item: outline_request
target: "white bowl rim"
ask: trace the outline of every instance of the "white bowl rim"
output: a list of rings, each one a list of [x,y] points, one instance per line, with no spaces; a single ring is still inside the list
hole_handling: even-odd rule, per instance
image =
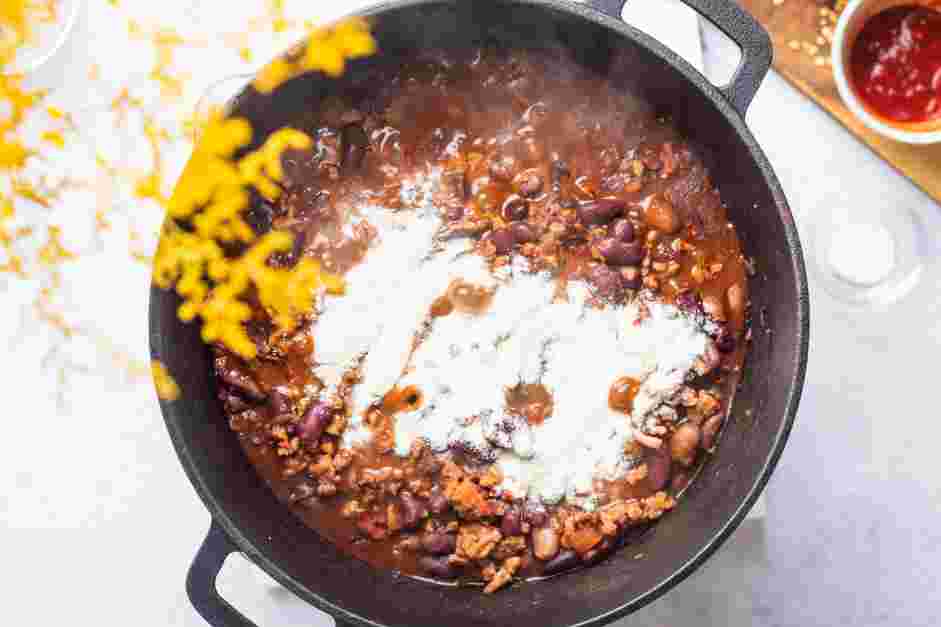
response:
[[[35,57],[24,62],[13,61],[5,74],[29,74],[37,70],[48,62],[63,46],[71,35],[84,4],[84,0],[72,0],[70,10],[62,22],[62,26],[51,46]]]
[[[835,81],[842,100],[855,116],[861,120],[866,126],[884,136],[907,144],[924,144],[941,143],[941,130],[911,131],[898,128],[885,123],[871,113],[863,106],[851,85],[843,59],[848,29],[856,13],[865,5],[875,0],[851,0],[841,14],[837,24],[831,49],[831,59]]]

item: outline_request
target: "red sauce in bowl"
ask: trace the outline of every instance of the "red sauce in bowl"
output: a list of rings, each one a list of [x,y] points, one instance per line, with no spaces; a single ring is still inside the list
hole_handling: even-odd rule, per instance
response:
[[[886,10],[874,16],[865,24],[852,49],[850,62],[852,79],[859,96],[875,113],[890,120],[902,123],[920,123],[941,118],[941,12],[923,6],[900,6]]]

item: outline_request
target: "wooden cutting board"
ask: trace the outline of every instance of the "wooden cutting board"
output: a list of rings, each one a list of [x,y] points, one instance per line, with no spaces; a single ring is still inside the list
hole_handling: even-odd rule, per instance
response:
[[[936,202],[941,203],[941,144],[926,146],[912,146],[884,138],[864,126],[844,105],[838,93],[829,62],[830,49],[825,30],[835,19],[834,14],[826,12],[834,4],[825,0],[782,0],[743,0],[739,0],[741,5],[752,14],[771,33],[775,50],[775,69],[798,89],[830,113],[860,139],[895,168],[934,198]]]

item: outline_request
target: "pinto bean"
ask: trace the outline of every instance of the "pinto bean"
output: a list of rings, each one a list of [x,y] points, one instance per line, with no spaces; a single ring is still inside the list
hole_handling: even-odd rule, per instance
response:
[[[542,179],[538,174],[530,173],[521,180],[519,184],[519,192],[523,197],[530,198],[534,197],[540,194],[542,191],[544,183]]]
[[[598,245],[598,252],[608,264],[616,266],[631,266],[640,263],[643,258],[643,250],[640,242],[625,243],[611,238],[604,238]]]
[[[585,202],[579,204],[577,210],[578,220],[587,226],[598,226],[606,224],[623,213],[627,207],[626,203],[622,200],[618,199],[598,199]]]
[[[676,462],[687,467],[691,466],[694,462],[699,445],[702,438],[702,433],[698,426],[691,422],[688,422],[681,425],[675,432],[670,440],[670,456]]]
[[[544,573],[548,575],[555,574],[568,570],[572,568],[580,563],[580,559],[578,555],[575,551],[568,550],[561,553],[556,557],[548,562],[545,566]]]
[[[712,294],[708,294],[702,297],[702,303],[703,311],[714,320],[722,322],[726,321],[726,315],[725,308],[720,298]]]
[[[419,559],[419,567],[428,574],[439,579],[453,579],[457,577],[458,573],[457,569],[450,562],[447,556],[435,557],[426,556]]]
[[[421,546],[423,550],[433,555],[447,555],[453,553],[456,547],[456,534],[447,533],[443,530],[437,530],[424,534],[421,538]]]
[[[738,283],[733,283],[727,290],[726,295],[729,307],[729,309],[733,316],[740,317],[744,315],[746,305],[745,292],[744,287]]]
[[[308,483],[304,482],[297,485],[288,497],[289,503],[296,503],[315,497],[316,491],[314,487]]]
[[[551,560],[558,554],[560,545],[558,533],[550,526],[546,526],[535,529],[532,533],[532,539],[534,555],[539,559],[543,561],[547,561]]]
[[[673,234],[677,232],[681,226],[679,218],[676,211],[673,206],[666,198],[661,195],[655,195],[650,200],[645,207],[644,214],[647,223],[654,228],[666,234]]]

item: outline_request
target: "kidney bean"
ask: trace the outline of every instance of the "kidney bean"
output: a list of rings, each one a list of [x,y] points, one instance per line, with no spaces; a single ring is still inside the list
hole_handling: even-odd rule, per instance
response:
[[[511,195],[505,201],[502,208],[502,216],[508,221],[516,221],[525,220],[529,214],[529,207],[528,202],[519,196],[515,195]]]
[[[674,475],[670,483],[670,488],[673,493],[677,493],[683,490],[688,485],[690,478],[686,472],[679,472]]]
[[[402,528],[409,529],[416,527],[428,513],[426,505],[421,501],[408,492],[402,492],[400,495],[402,506]]]
[[[733,316],[740,317],[744,315],[746,305],[745,298],[745,291],[743,286],[739,283],[733,283],[727,290],[726,295],[730,310]]]
[[[557,532],[550,526],[544,526],[533,530],[532,535],[533,551],[535,556],[542,561],[549,561],[556,557],[559,551],[559,537]]]
[[[449,221],[454,222],[463,219],[465,211],[464,206],[456,204],[447,208],[446,213],[446,217]]]
[[[702,305],[703,311],[713,319],[720,322],[726,321],[726,317],[725,308],[720,298],[712,294],[708,294],[702,297]]]
[[[726,324],[722,324],[714,339],[716,346],[721,353],[729,353],[734,351],[736,346],[736,340],[732,331]]]
[[[623,298],[624,294],[624,283],[621,274],[617,271],[603,265],[598,265],[590,271],[589,280],[594,287],[596,295],[601,298],[612,301],[617,301]]]
[[[441,514],[447,511],[449,504],[447,497],[443,493],[437,492],[430,496],[428,505],[431,512],[437,514]]]
[[[675,303],[678,308],[687,313],[693,315],[699,313],[700,309],[700,304],[696,293],[692,291],[685,291],[676,295],[675,299]]]
[[[691,422],[687,422],[678,427],[672,436],[669,443],[670,447],[670,455],[673,460],[681,465],[689,467],[693,464],[702,437],[702,433],[697,425]]]
[[[314,152],[309,149],[304,149],[288,148],[282,152],[280,159],[284,175],[283,185],[290,187],[301,183],[306,179],[310,178],[315,171],[317,166]]]
[[[497,255],[505,255],[511,252],[515,243],[513,234],[509,229],[504,228],[492,230],[483,239],[493,242]]]
[[[610,231],[611,236],[622,242],[627,243],[634,241],[635,237],[635,230],[633,225],[629,220],[621,218],[615,221],[612,225]]]
[[[292,214],[292,216],[300,220],[326,219],[329,215],[329,193],[322,190],[317,186],[312,184],[302,184],[290,188],[284,198],[284,204]]]
[[[658,449],[645,449],[645,453],[644,458],[648,468],[647,479],[648,484],[652,490],[657,491],[662,490],[669,480],[671,469],[671,461],[669,453],[663,445]]]
[[[337,167],[340,165],[340,157],[337,145],[337,136],[331,132],[331,134],[322,136],[318,143],[318,147],[320,151],[320,166],[329,165]]]
[[[621,268],[620,272],[623,280],[624,289],[639,290],[642,284],[642,279],[640,271],[637,267],[627,267]]]
[[[676,211],[673,206],[666,198],[661,195],[655,195],[647,204],[644,211],[644,215],[648,224],[654,228],[666,234],[674,234],[681,226],[679,218]]]
[[[554,191],[560,191],[563,181],[571,176],[571,172],[567,165],[560,159],[554,159],[551,164],[550,176],[552,187]]]
[[[580,221],[587,226],[598,226],[606,224],[623,213],[626,209],[626,203],[618,199],[598,199],[579,203],[577,210],[577,214]]]
[[[544,184],[542,178],[537,174],[531,173],[521,180],[519,186],[519,192],[523,197],[530,198],[534,197],[541,193]]]
[[[523,244],[536,241],[538,238],[534,228],[525,222],[514,222],[509,227],[513,236],[513,238],[516,244]]]
[[[285,389],[279,386],[272,389],[268,402],[274,416],[279,416],[291,413],[291,400]]]
[[[267,396],[255,380],[249,374],[244,372],[237,368],[229,367],[221,369],[220,377],[223,382],[240,393],[245,399],[258,402],[264,401]]]
[[[506,537],[521,535],[522,529],[521,512],[516,507],[510,507],[504,514],[501,520],[501,533]]]
[[[556,574],[570,569],[579,564],[580,560],[578,554],[574,551],[568,550],[561,553],[546,564],[543,572],[548,575]]]
[[[396,545],[399,550],[403,551],[414,552],[418,551],[421,546],[420,539],[416,536],[412,535],[403,537],[401,541]]]
[[[526,513],[526,520],[534,527],[544,527],[548,522],[548,515],[546,511],[541,509],[534,510],[528,510]]]
[[[358,124],[349,124],[342,129],[341,134],[341,140],[343,148],[343,155],[341,163],[341,170],[347,174],[356,173],[361,170],[369,143],[369,140],[363,128]]]
[[[605,537],[598,545],[581,556],[581,561],[587,565],[592,565],[596,564],[604,559],[613,552],[614,546],[614,541],[609,537]]]
[[[298,429],[301,438],[309,443],[316,443],[332,420],[333,416],[333,410],[323,403],[314,401],[302,416]]]
[[[702,431],[701,447],[707,451],[711,450],[715,444],[715,439],[723,423],[723,414],[717,414],[707,420],[703,426]]]
[[[232,413],[239,413],[249,408],[249,404],[244,401],[240,396],[231,393],[225,389],[220,389],[219,396],[220,399],[223,403],[227,412]]]
[[[598,251],[607,264],[618,266],[629,266],[636,265],[642,261],[643,257],[643,249],[640,242],[625,243],[611,238],[604,238],[598,245]]]
[[[709,340],[707,344],[702,356],[701,369],[697,369],[697,374],[703,376],[713,371],[721,362],[721,357],[714,341]]]
[[[512,156],[506,155],[502,155],[492,160],[489,166],[489,173],[491,178],[497,181],[507,182],[511,180],[515,174],[516,165],[516,161]]]
[[[442,529],[424,533],[421,538],[421,546],[424,551],[433,555],[447,555],[453,553],[456,547],[456,535],[446,532]]]
[[[439,579],[453,579],[457,577],[458,573],[457,569],[450,563],[447,556],[437,557],[432,557],[426,556],[419,559],[419,567],[428,574]]]

